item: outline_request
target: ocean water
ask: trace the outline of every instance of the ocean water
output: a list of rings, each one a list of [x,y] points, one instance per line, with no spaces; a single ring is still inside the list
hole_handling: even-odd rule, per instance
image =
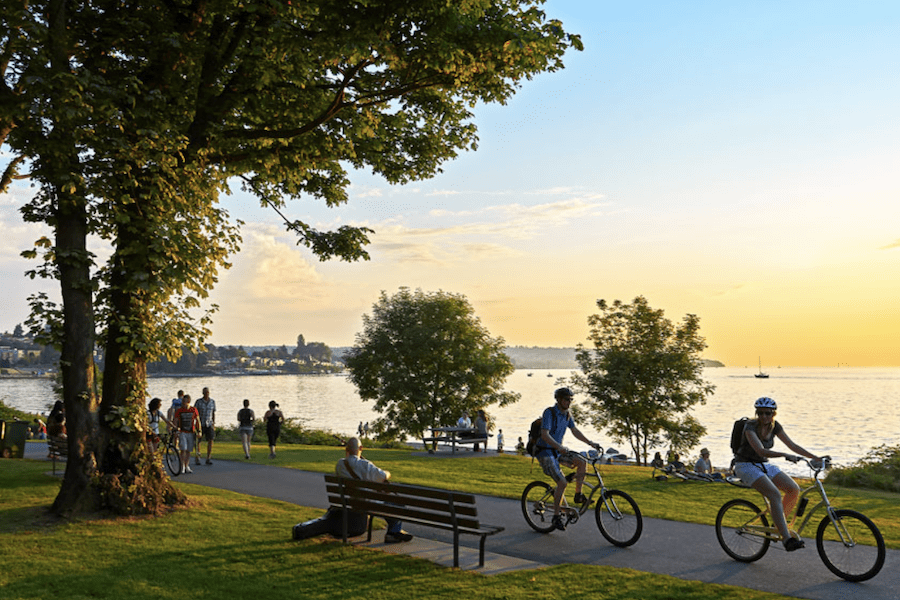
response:
[[[779,403],[778,419],[793,440],[816,454],[830,454],[837,464],[849,464],[865,456],[872,447],[897,444],[900,433],[900,368],[781,368],[769,370],[770,379],[756,379],[752,368],[708,368],[703,375],[717,389],[704,405],[696,407],[693,414],[707,427],[708,433],[685,459],[695,460],[702,446],[710,448],[713,465],[724,468],[731,460],[729,441],[733,420],[753,413],[753,401],[760,396],[771,396]],[[347,435],[355,434],[358,423],[377,419],[372,402],[363,402],[345,375],[281,375],[156,378],[149,379],[149,394],[163,398],[165,408],[180,388],[197,398],[205,385],[217,403],[217,423],[233,423],[245,397],[260,417],[271,399],[277,401],[286,416],[299,418],[308,427],[323,428]],[[507,379],[506,389],[520,393],[522,400],[508,407],[488,409],[494,425],[493,434],[502,429],[507,449],[513,448],[519,436],[526,437],[529,425],[553,400],[553,392],[571,372],[566,370],[519,370]],[[7,405],[29,411],[48,412],[54,400],[49,380],[43,379],[0,379],[0,397]],[[629,445],[611,439],[605,431],[596,431],[589,423],[578,424],[587,437],[632,456]],[[796,468],[779,460],[780,465],[796,473]],[[570,447],[579,448],[581,443],[570,439]],[[495,448],[495,437],[488,446]]]

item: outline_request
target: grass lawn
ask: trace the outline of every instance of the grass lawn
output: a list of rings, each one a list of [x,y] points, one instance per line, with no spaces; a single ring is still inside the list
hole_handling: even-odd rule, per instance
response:
[[[372,600],[406,600],[411,594],[436,599],[564,599],[588,596],[597,600],[642,599],[742,600],[786,598],[779,595],[726,586],[685,581],[670,577],[600,566],[570,565],[487,577],[441,567],[422,560],[353,547],[325,538],[292,542],[289,529],[294,523],[319,515],[321,511],[183,483],[175,483],[190,496],[191,505],[159,518],[126,518],[63,522],[50,519],[45,512],[59,488],[59,479],[47,476],[48,462],[24,460],[4,460],[0,462],[0,594],[5,600],[25,600],[50,598],[156,600],[198,598],[271,600],[290,598],[333,600],[356,597]],[[335,456],[312,448],[282,448],[276,461],[323,466]],[[399,478],[425,477],[432,469],[391,451],[384,455],[371,451],[372,457],[384,463],[390,455]],[[492,462],[502,471],[524,461],[510,457],[482,460],[444,461],[472,467],[481,472]],[[233,451],[223,444],[220,458]]]
[[[515,499],[519,499],[526,483],[535,479],[546,479],[536,462],[532,467],[531,458],[511,454],[478,456],[450,458],[418,455],[406,449],[364,449],[364,456],[392,473],[392,479],[397,482],[431,486]],[[664,483],[651,478],[652,468],[615,465],[602,467],[602,475],[607,486],[624,490],[634,497],[645,516],[663,519],[714,525],[717,512],[724,503],[733,498],[744,497],[761,506],[763,500],[757,492],[723,483],[691,482],[671,479]],[[872,519],[880,529],[888,548],[900,549],[900,494],[825,485],[833,506],[857,510]],[[279,447],[276,460],[268,460],[266,447],[257,444],[253,462],[320,472],[333,472],[335,462],[345,455],[340,447],[288,445]],[[244,460],[240,443],[224,442],[215,444],[214,455],[224,459]],[[803,532],[806,538],[813,537],[824,512],[816,514]],[[804,487],[812,482],[799,480],[799,484]]]

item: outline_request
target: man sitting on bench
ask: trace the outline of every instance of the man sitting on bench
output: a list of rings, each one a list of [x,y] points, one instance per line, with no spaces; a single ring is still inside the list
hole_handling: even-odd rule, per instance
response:
[[[379,468],[369,461],[361,457],[362,446],[358,438],[352,437],[345,441],[345,457],[337,462],[335,470],[338,476],[357,479],[379,483],[386,483],[390,477],[390,472]],[[387,519],[388,529],[385,535],[385,543],[407,542],[413,539],[412,535],[402,530],[402,521],[395,519]]]

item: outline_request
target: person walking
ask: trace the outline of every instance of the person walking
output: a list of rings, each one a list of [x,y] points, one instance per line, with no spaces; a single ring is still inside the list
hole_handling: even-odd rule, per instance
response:
[[[276,446],[277,440],[280,434],[281,425],[284,420],[284,416],[278,407],[279,405],[274,401],[269,401],[269,409],[265,414],[263,418],[266,424],[266,429],[270,451],[269,458],[272,459],[276,458]]]
[[[553,524],[556,529],[564,531],[566,526],[561,513],[561,505],[567,485],[567,481],[560,468],[560,464],[576,470],[574,503],[581,504],[587,500],[581,492],[586,472],[586,463],[580,454],[571,452],[561,443],[568,428],[577,439],[596,449],[600,448],[599,444],[590,441],[576,426],[569,411],[574,394],[568,387],[558,389],[553,393],[557,404],[546,409],[542,415],[541,436],[536,443],[536,456],[545,474],[556,482],[556,492],[554,498],[554,509]]]
[[[250,447],[254,429],[255,415],[253,410],[249,408],[250,401],[247,399],[243,399],[243,408],[237,414],[237,418],[239,425],[239,432],[245,454],[245,459],[250,460]]]
[[[378,483],[387,483],[391,476],[390,472],[379,468],[361,456],[362,446],[358,438],[352,437],[345,442],[345,457],[337,462],[335,469],[336,474],[342,477],[351,478]],[[407,542],[413,539],[412,535],[402,530],[402,521],[395,519],[385,519],[388,525],[385,537],[385,543]]]
[[[202,391],[202,397],[194,404],[200,415],[201,432],[203,438],[207,442],[206,465],[212,465],[211,454],[215,437],[215,419],[216,407],[215,400],[210,397],[209,387],[204,387]],[[200,465],[200,452],[198,443],[196,459],[196,464]]]
[[[173,420],[178,428],[179,434],[179,449],[181,454],[182,464],[182,473],[192,473],[189,463],[190,456],[194,446],[196,434],[200,428],[199,414],[196,408],[191,406],[191,399],[190,395],[185,394],[182,399],[181,407],[175,411]]]
[[[749,419],[744,427],[742,441],[735,454],[734,473],[744,484],[754,488],[767,499],[775,526],[781,534],[785,551],[794,551],[805,547],[805,543],[789,530],[785,515],[790,513],[799,498],[800,488],[794,480],[775,465],[768,462],[769,458],[783,457],[794,462],[799,460],[797,456],[772,450],[776,437],[795,453],[820,462],[822,457],[816,456],[794,442],[788,437],[780,423],[776,422],[777,403],[770,397],[760,397],[754,404],[756,419]]]
[[[152,454],[156,452],[160,441],[159,432],[159,424],[160,420],[164,421],[169,431],[175,428],[172,422],[164,416],[161,409],[162,399],[154,397],[148,404],[148,419],[150,430],[147,436]]]

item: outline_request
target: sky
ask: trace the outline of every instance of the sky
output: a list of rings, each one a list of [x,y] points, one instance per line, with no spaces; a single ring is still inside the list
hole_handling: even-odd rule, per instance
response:
[[[349,204],[331,209],[309,197],[290,204],[286,215],[326,229],[348,224],[373,228],[370,262],[321,262],[293,242],[276,215],[238,191],[222,201],[233,216],[244,220],[242,249],[210,297],[218,306],[211,343],[295,346],[297,335],[333,346],[350,346],[382,291],[393,295],[400,287],[465,294],[486,329],[513,346],[573,346],[587,341],[587,316],[597,313],[597,299],[630,301],[639,295],[677,324],[686,314],[697,314],[708,347],[703,356],[733,366],[900,366],[900,72],[900,2],[718,2],[554,0],[543,5],[546,13],[583,38],[585,50],[566,53],[564,70],[527,80],[508,104],[476,107],[479,147],[446,164],[435,179],[394,187],[368,172],[353,172]],[[22,223],[18,209],[32,191],[23,183],[0,197],[0,332],[26,320],[29,294],[50,286],[30,281],[22,274],[33,265],[19,256],[44,231]]]

